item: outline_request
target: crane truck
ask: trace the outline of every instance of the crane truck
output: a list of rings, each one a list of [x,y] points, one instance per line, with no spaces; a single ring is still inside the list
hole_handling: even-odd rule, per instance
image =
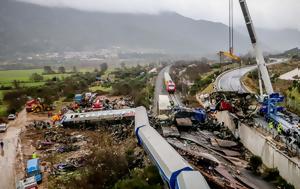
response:
[[[272,122],[276,126],[280,125],[283,132],[287,132],[291,134],[295,137],[300,145],[300,129],[298,128],[298,124],[287,119],[288,116],[285,115],[281,112],[285,109],[277,104],[284,101],[284,97],[278,93],[275,93],[273,89],[268,71],[266,65],[266,63],[259,45],[255,31],[254,27],[249,11],[246,0],[239,0],[240,5],[244,18],[250,39],[254,50],[256,55],[257,67],[258,65],[259,81],[260,95],[259,100],[262,106],[260,112],[265,118],[268,122]],[[263,83],[266,93],[267,94],[263,94],[263,90],[262,83]]]

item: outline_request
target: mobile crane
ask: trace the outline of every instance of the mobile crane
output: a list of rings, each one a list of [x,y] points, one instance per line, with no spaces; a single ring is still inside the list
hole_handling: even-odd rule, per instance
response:
[[[286,114],[280,113],[285,109],[282,107],[276,105],[279,103],[284,101],[284,97],[278,93],[274,93],[274,92],[266,64],[256,36],[255,30],[253,24],[249,11],[246,0],[239,0],[239,1],[245,21],[250,38],[253,47],[255,52],[259,75],[260,101],[262,103],[262,107],[260,111],[267,121],[272,121],[276,126],[280,124],[284,132],[292,133],[300,145],[300,130],[298,127],[298,123],[293,122]],[[265,92],[266,90],[266,95],[263,94],[263,90],[262,83],[264,84]]]

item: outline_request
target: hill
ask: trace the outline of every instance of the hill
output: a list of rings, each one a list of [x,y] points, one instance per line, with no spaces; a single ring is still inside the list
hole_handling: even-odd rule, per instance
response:
[[[47,7],[11,0],[0,0],[0,56],[8,56],[20,53],[36,53],[47,52],[70,51],[95,50],[101,48],[109,48],[115,46],[128,49],[151,50],[158,50],[170,54],[198,55],[213,54],[222,49],[228,49],[228,27],[224,24],[212,22],[204,20],[196,20],[171,12],[166,12],[155,15],[141,14],[90,12],[86,12],[67,8]],[[246,53],[250,48],[248,36],[240,33],[236,31],[235,36],[236,43],[235,48],[238,53]],[[265,50],[274,50],[289,49],[280,43],[275,45],[276,39],[268,37],[264,42]],[[274,31],[267,31],[260,37],[269,36]],[[296,32],[291,38],[299,38],[300,34]],[[284,33],[276,33],[276,35],[284,35]],[[297,46],[294,44],[289,44],[289,46]],[[292,39],[288,43],[291,43]]]

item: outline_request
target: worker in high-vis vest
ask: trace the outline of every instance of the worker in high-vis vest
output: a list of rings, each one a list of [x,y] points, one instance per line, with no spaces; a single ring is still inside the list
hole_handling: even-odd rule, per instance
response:
[[[279,135],[280,133],[281,135],[283,128],[281,123],[279,123],[277,127],[277,131]]]
[[[271,129],[273,129],[273,122],[271,122],[273,121],[269,122],[268,127]]]
[[[32,160],[33,159],[37,158],[37,156],[36,152],[33,152],[32,156]]]

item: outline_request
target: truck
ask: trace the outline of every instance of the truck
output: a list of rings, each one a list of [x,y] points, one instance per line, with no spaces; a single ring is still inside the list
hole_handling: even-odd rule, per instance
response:
[[[78,105],[82,105],[81,104],[83,100],[83,95],[81,94],[75,94],[74,100],[76,104],[77,103]]]
[[[169,96],[167,95],[159,95],[157,105],[157,111],[158,115],[161,115],[166,114],[166,115],[170,114],[172,107],[171,103],[170,102]]]
[[[16,187],[18,189],[38,189],[38,186],[36,180],[34,176],[28,178],[26,178],[23,180],[18,181]]]
[[[7,124],[5,123],[0,123],[0,132],[5,132],[7,129]]]
[[[44,100],[40,98],[35,98],[37,99],[32,99],[26,102],[26,111],[29,112],[34,112],[38,113],[44,111],[50,111],[54,109],[55,108],[51,105],[49,105],[45,103],[44,104]]]
[[[39,183],[42,181],[42,175],[40,166],[40,162],[39,158],[33,158],[35,159],[31,159],[27,161],[26,173],[28,177],[34,177],[36,182]]]

